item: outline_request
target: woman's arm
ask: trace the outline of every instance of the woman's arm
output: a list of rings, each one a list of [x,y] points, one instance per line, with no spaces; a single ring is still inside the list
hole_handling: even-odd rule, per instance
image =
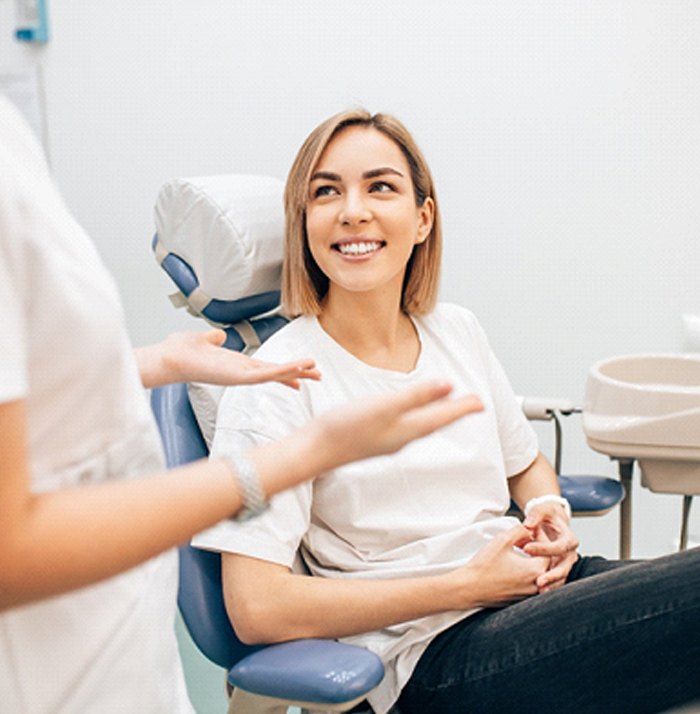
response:
[[[297,389],[300,379],[321,379],[311,359],[300,360],[282,365],[270,364],[247,356],[235,351],[221,348],[226,338],[226,333],[218,328],[204,332],[174,333],[161,342],[154,345],[134,349],[143,385],[149,388],[177,382],[202,382],[224,385],[253,384],[271,381],[277,381]]]
[[[545,572],[549,559],[526,557],[519,549],[532,538],[529,530],[519,525],[493,539],[466,566],[442,575],[387,580],[331,579],[292,574],[284,566],[246,556],[224,553],[222,561],[225,600],[230,619],[240,639],[250,644],[269,643],[308,637],[335,638],[377,630],[398,623],[443,612],[481,607],[496,607],[537,593],[536,579]]]
[[[242,505],[230,467],[222,460],[203,461],[140,480],[113,481],[37,495],[31,491],[26,438],[26,403],[21,400],[0,405],[0,610],[80,587],[116,574],[190,538],[195,533],[237,512]],[[445,384],[425,384],[417,388],[360,406],[352,405],[311,423],[283,440],[255,448],[249,453],[267,496],[353,460],[398,450],[403,444],[482,407],[475,398],[443,399],[451,389]]]
[[[539,503],[531,509],[524,522],[524,526],[533,532],[534,541],[524,547],[525,552],[531,555],[551,558],[551,565],[548,571],[538,579],[539,592],[545,592],[564,584],[571,568],[576,561],[579,540],[570,528],[569,516],[563,506],[555,501]],[[508,479],[511,496],[522,510],[532,498],[545,495],[560,495],[560,491],[557,476],[545,457],[540,453],[532,464],[522,472]]]
[[[542,453],[538,453],[534,461],[522,472],[508,479],[508,483],[511,497],[522,510],[526,505],[528,501],[535,497],[547,494],[560,496],[560,490],[557,477],[552,467]],[[555,508],[565,515],[564,506],[554,503]]]

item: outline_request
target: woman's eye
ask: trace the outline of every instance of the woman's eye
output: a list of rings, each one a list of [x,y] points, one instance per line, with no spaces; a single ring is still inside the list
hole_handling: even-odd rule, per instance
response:
[[[378,181],[373,183],[370,187],[370,192],[386,193],[395,191],[395,188],[390,184],[386,182],[382,181]]]
[[[314,198],[318,198],[326,196],[334,195],[337,193],[337,189],[335,187],[328,185],[321,185],[314,189],[312,194]]]

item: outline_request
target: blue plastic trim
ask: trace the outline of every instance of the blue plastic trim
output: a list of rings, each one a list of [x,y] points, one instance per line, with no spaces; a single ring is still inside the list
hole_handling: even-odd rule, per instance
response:
[[[46,43],[50,40],[48,14],[46,0],[34,0],[36,7],[37,24],[30,27],[23,27],[17,28],[15,35],[17,40],[25,42]]]
[[[385,671],[380,659],[368,650],[328,640],[303,640],[268,646],[248,646],[238,639],[228,619],[221,586],[221,559],[218,553],[204,551],[186,545],[179,548],[179,575],[178,604],[185,624],[195,644],[208,659],[230,671],[229,680],[234,686],[269,697],[326,704],[350,701],[363,696],[381,681]],[[169,469],[206,457],[208,451],[190,404],[186,384],[173,384],[151,390],[151,406],[159,427]],[[274,309],[279,304],[279,291],[271,292],[236,301],[212,300],[203,313],[218,323],[234,323]],[[186,261],[169,253],[161,265],[186,297],[199,285],[196,275]],[[262,342],[288,322],[283,316],[275,315],[250,321]],[[240,351],[244,342],[235,328],[229,327],[225,346]],[[151,243],[155,249],[158,239],[157,234]]]

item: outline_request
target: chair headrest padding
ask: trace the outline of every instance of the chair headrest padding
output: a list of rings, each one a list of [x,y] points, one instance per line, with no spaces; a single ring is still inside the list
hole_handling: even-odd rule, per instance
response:
[[[197,178],[174,179],[161,188],[155,207],[158,249],[162,257],[172,254],[184,261],[194,273],[199,289],[212,299],[223,301],[237,300],[266,292],[279,290],[283,248],[284,217],[283,204],[284,182],[274,177],[251,175],[232,174]]]

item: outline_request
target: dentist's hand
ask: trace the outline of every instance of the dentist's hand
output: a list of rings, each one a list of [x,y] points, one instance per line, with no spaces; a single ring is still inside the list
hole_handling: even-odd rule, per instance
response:
[[[380,395],[350,404],[319,418],[319,423],[323,431],[323,440],[330,457],[334,462],[331,468],[345,463],[378,455],[396,452],[411,440],[424,436],[468,414],[483,410],[483,405],[476,396],[470,395],[454,398],[447,398],[453,387],[443,382],[427,382],[398,393]]]
[[[441,382],[427,382],[397,393],[381,395],[349,403],[313,419],[302,427],[283,439],[259,445],[251,450],[250,455],[261,477],[265,491],[268,495],[321,475],[346,463],[396,451],[412,440],[426,435],[466,415],[484,409],[480,401],[476,396],[448,398],[452,386]],[[285,469],[280,472],[279,463],[285,463]]]
[[[158,344],[136,349],[135,353],[144,387],[154,387],[169,383],[194,381],[222,385],[254,384],[271,381],[276,381],[298,390],[300,379],[320,380],[320,374],[311,358],[279,365],[267,363],[221,347],[226,339],[226,333],[218,328],[205,332],[192,332],[174,333]]]

